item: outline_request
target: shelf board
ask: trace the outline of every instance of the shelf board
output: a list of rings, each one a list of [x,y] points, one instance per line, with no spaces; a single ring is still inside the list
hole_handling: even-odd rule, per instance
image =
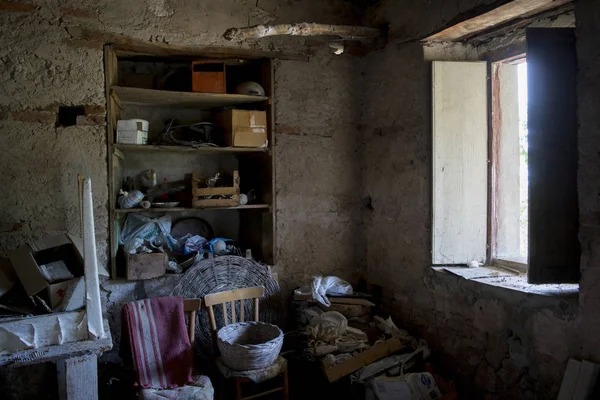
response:
[[[270,208],[270,204],[251,204],[249,205],[238,206],[232,207],[223,207],[201,208],[182,207],[166,208],[157,208],[145,209],[141,208],[123,209],[115,209],[115,213],[119,214],[138,213],[162,213],[166,212],[203,211],[210,211],[233,210],[249,210],[264,209],[266,210]]]
[[[179,92],[128,87],[113,86],[111,89],[111,95],[116,98],[117,103],[124,104],[148,106],[183,107],[188,107],[202,109],[207,109],[267,101],[269,97],[261,96],[255,96],[236,94],[203,93],[185,92]]]
[[[268,148],[255,148],[233,147],[200,147],[196,148],[185,146],[142,145],[128,144],[112,144],[115,148],[123,152],[154,152],[177,153],[213,154],[233,154],[256,153],[268,152]]]

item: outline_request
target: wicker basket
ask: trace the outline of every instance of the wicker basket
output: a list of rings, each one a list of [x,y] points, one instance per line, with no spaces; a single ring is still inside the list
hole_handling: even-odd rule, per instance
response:
[[[222,328],[218,332],[218,347],[221,353],[223,363],[228,367],[234,370],[244,371],[264,368],[275,362],[280,352],[283,342],[283,333],[277,326],[262,322],[241,322],[228,325]]]

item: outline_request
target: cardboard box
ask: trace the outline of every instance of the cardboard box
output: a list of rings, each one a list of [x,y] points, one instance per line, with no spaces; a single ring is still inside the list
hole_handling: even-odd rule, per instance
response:
[[[13,269],[11,264],[10,259],[2,257],[0,260],[0,297],[7,293],[11,289],[13,288],[17,281],[17,277]]]
[[[83,308],[85,305],[85,281],[84,277],[79,277],[70,280],[55,284],[49,286],[48,290],[49,292],[50,306],[54,312],[65,312],[74,311]]]
[[[192,92],[211,93],[226,93],[226,73],[225,64],[221,61],[210,61],[205,60],[201,61],[196,61],[192,62]]]
[[[218,114],[218,123],[224,130],[224,136],[225,142],[228,146],[241,147],[267,147],[268,143],[267,126],[267,119],[265,111],[228,110]]]
[[[24,244],[9,254],[11,263],[28,296],[32,296],[50,288],[50,284],[44,277],[39,266],[56,261],[63,260],[73,277],[79,277],[84,275],[83,251],[83,244],[81,239],[67,234],[63,234],[38,240],[33,242]]]
[[[165,275],[168,262],[168,256],[164,253],[150,253],[148,254],[126,254],[126,279],[131,280],[136,280],[149,279]]]
[[[148,121],[140,119],[131,119],[129,120],[119,120],[117,123],[117,143],[122,144],[147,144],[148,138],[148,131],[149,125]]]
[[[373,388],[379,400],[436,400],[441,398],[441,393],[432,375],[428,373],[412,373],[396,377],[385,377],[385,376],[374,378],[372,381]]]

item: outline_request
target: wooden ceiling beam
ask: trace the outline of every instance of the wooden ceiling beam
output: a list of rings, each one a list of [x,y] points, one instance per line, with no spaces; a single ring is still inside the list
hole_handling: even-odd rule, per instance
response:
[[[425,38],[423,41],[437,42],[450,41],[461,41],[480,33],[518,18],[523,18],[535,15],[551,9],[559,7],[572,2],[572,0],[514,0],[490,11],[458,23],[446,28],[439,32]]]
[[[280,52],[272,52],[234,47],[218,46],[174,46],[166,44],[148,42],[120,34],[90,29],[81,27],[70,26],[65,28],[71,37],[71,41],[76,45],[97,48],[101,48],[106,44],[112,44],[117,54],[122,57],[135,57],[146,56],[172,58],[190,58],[233,59],[237,58],[250,59],[268,58],[286,60],[309,62],[309,56],[305,55]]]

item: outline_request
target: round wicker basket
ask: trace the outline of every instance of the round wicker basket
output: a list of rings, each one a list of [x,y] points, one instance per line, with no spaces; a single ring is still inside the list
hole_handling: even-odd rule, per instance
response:
[[[218,347],[221,353],[223,363],[228,367],[234,370],[243,371],[259,369],[264,368],[275,362],[280,352],[283,342],[283,333],[277,326],[262,322],[242,322],[228,325],[222,328],[218,332]]]

